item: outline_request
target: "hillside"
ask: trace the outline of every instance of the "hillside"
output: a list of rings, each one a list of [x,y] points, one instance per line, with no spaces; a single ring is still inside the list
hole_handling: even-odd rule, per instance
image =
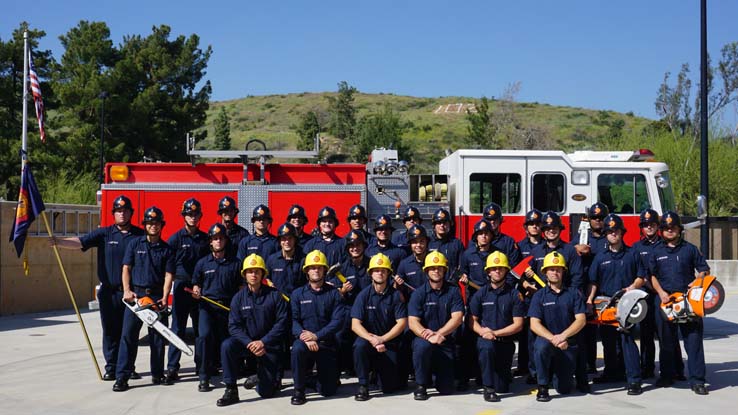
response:
[[[434,171],[444,149],[455,149],[468,146],[464,143],[468,125],[465,116],[465,108],[473,108],[477,99],[469,97],[450,97],[422,98],[389,94],[370,94],[356,93],[355,105],[358,110],[358,117],[381,109],[388,103],[410,127],[404,137],[409,142],[415,156],[411,164],[416,172]],[[304,93],[262,96],[250,96],[242,99],[211,103],[206,126],[208,137],[198,148],[211,148],[213,141],[213,121],[224,105],[231,121],[232,148],[242,148],[249,139],[256,138],[265,141],[269,149],[295,149],[297,137],[293,127],[298,124],[301,115],[311,110],[324,113],[328,107],[325,97],[336,93]],[[601,111],[536,103],[515,103],[513,109],[521,124],[544,127],[553,141],[548,147],[568,150],[594,148],[593,141],[607,135],[609,125],[615,120],[623,120],[625,132],[641,128],[651,120],[611,111]],[[323,148],[329,154],[340,152],[340,148],[332,137],[326,137]],[[494,110],[499,101],[490,101],[490,110]]]

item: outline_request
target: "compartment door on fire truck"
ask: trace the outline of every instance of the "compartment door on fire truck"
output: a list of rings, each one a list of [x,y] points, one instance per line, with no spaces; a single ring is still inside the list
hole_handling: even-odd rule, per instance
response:
[[[501,157],[491,160],[487,157],[466,157],[463,162],[464,182],[468,184],[468,190],[461,193],[465,196],[462,205],[465,212],[472,219],[481,217],[483,210],[489,203],[494,202],[499,204],[505,217],[516,217],[524,215],[527,202],[525,198],[526,193],[525,164],[519,157]]]

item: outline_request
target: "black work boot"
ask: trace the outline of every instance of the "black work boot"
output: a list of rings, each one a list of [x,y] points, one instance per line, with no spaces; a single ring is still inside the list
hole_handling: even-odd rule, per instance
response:
[[[500,400],[499,396],[496,393],[494,388],[484,386],[484,400],[488,402],[499,402]]]
[[[210,384],[208,380],[200,380],[198,387],[198,391],[201,392],[208,392],[212,390],[212,386]]]
[[[226,387],[223,396],[217,400],[216,405],[220,407],[224,406],[228,406],[239,402],[239,397],[238,390],[236,385],[226,385]]]
[[[368,389],[366,385],[359,385],[358,390],[354,397],[356,401],[365,401],[369,400],[369,393]]]
[[[640,395],[642,392],[642,387],[641,383],[635,382],[637,383],[632,383],[628,385],[627,394],[630,395]]]
[[[166,385],[172,385],[176,382],[175,381],[179,379],[178,373],[175,371],[169,371],[164,377],[163,383]]]
[[[306,403],[307,401],[305,395],[305,391],[303,390],[297,390],[297,388],[294,392],[293,396],[291,399],[291,404],[294,405],[302,405]]]
[[[123,392],[128,390],[129,388],[128,381],[125,379],[117,379],[114,384],[112,390],[115,392]]]
[[[422,385],[418,385],[415,391],[414,392],[414,400],[427,400],[428,398],[426,387]]]
[[[547,385],[539,385],[538,387],[538,391],[536,396],[536,400],[539,402],[548,402],[552,399],[551,398],[549,394],[549,390]]]

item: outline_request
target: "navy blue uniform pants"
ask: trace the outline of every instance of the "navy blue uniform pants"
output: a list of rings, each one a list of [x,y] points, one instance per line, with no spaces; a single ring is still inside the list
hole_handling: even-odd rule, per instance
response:
[[[399,343],[397,342],[386,344],[386,351],[380,353],[365,339],[357,337],[353,345],[353,358],[358,379],[358,384],[368,386],[369,382],[369,373],[373,367],[377,374],[381,385],[381,389],[383,393],[390,393],[400,389],[401,381],[398,367]]]
[[[640,361],[640,354],[632,332],[628,333],[618,331],[616,327],[612,326],[601,326],[600,331],[603,347],[605,367],[604,372],[605,376],[620,377],[625,374],[628,383],[639,383],[642,381]]]
[[[216,306],[206,303],[199,303],[199,332],[196,341],[196,354],[200,359],[198,367],[198,374],[199,380],[209,380],[211,376],[217,374],[217,365],[219,361],[220,353],[220,346],[225,339],[229,337],[228,326],[228,312]]]
[[[569,343],[567,350],[562,350],[556,347],[543,337],[537,337],[534,346],[534,358],[536,362],[538,385],[547,385],[551,383],[551,373],[555,375],[554,386],[559,393],[564,394],[571,392],[572,386],[572,377],[574,373],[578,358],[578,352],[579,346],[576,341]]]
[[[103,354],[105,361],[105,372],[115,374],[122,331],[125,312],[127,308],[122,302],[122,290],[117,287],[113,287],[101,285],[97,295],[102,328],[102,340]]]
[[[687,354],[687,365],[689,382],[692,385],[705,383],[706,370],[703,345],[703,334],[704,328],[702,318],[692,322],[677,324],[669,321],[663,313],[659,311],[656,317],[656,325],[660,343],[659,357],[660,371],[661,377],[667,379],[672,379],[677,372],[677,368],[675,364],[675,351],[678,346],[680,331],[684,342],[684,346]]]
[[[493,388],[496,392],[505,393],[509,392],[509,386],[512,380],[511,366],[515,350],[515,343],[511,340],[500,341],[488,340],[478,337],[477,344],[477,349],[481,371],[482,382],[485,387]]]
[[[194,299],[190,293],[183,290],[186,288],[191,288],[192,285],[180,280],[175,280],[173,286],[173,297],[171,309],[171,330],[179,337],[184,340],[185,339],[187,322],[188,318],[192,319],[195,337],[198,337],[198,326],[199,314],[198,301]],[[169,372],[177,372],[180,368],[181,351],[177,348],[170,344],[168,349],[167,368]],[[195,356],[195,362],[200,361],[199,356]]]
[[[143,325],[143,321],[130,309],[126,309],[123,322],[122,333],[116,368],[116,379],[127,380],[129,379],[134,368],[138,349],[140,331]],[[164,367],[165,339],[157,331],[152,328],[148,328],[149,343],[150,351],[150,369],[152,378],[159,378],[163,377]],[[159,301],[162,295],[148,295],[155,301]],[[144,296],[147,294],[140,292],[135,293],[140,297]],[[166,318],[161,323],[167,325]]]
[[[220,349],[221,355],[221,360],[223,367],[223,382],[228,386],[235,386],[238,380],[239,374],[242,367],[242,363],[245,358],[250,357],[256,361],[256,369],[258,380],[258,384],[256,390],[259,395],[264,398],[269,398],[274,396],[280,389],[281,379],[279,374],[280,370],[279,360],[280,358],[280,349],[266,349],[266,354],[262,356],[258,357],[252,354],[245,345],[235,338],[231,337],[222,342]]]
[[[291,354],[291,361],[293,376],[295,390],[304,391],[307,376],[314,364],[317,366],[317,392],[324,396],[331,396],[335,394],[338,386],[338,371],[336,351],[336,345],[323,342],[319,342],[319,350],[315,352],[311,352],[303,341],[297,339],[293,342]]]
[[[523,327],[521,331],[519,332],[517,340],[518,347],[517,348],[518,352],[517,361],[517,370],[524,372],[529,371],[530,361],[531,361],[530,356],[528,345],[529,333],[529,319],[525,317]]]
[[[439,393],[444,394],[452,394],[454,391],[454,340],[450,339],[440,345],[432,344],[426,340],[416,336],[412,344],[413,361],[415,373],[416,383],[423,386],[428,387],[433,386],[433,375],[435,375],[435,386]]]

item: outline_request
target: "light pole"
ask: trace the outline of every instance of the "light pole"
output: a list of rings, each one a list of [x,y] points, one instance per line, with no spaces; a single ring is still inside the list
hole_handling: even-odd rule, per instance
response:
[[[708,156],[708,113],[707,74],[708,70],[707,47],[707,11],[706,0],[701,0],[700,45],[701,45],[700,52],[701,63],[700,68],[700,119],[701,153],[700,190],[706,201],[706,215],[704,223],[701,225],[700,248],[706,258],[710,258],[709,243],[709,179]]]
[[[104,180],[104,139],[105,117],[105,100],[109,95],[107,91],[102,91],[98,96],[101,100],[100,130],[100,152],[99,156],[100,170],[99,182],[102,184]]]

